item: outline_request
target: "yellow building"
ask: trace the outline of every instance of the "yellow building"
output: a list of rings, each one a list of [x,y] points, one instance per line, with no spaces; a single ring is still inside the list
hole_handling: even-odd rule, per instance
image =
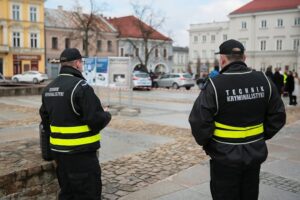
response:
[[[45,73],[44,42],[44,0],[0,0],[0,10],[1,8],[0,17],[0,72],[6,77],[11,77],[12,75],[21,73],[30,70],[35,70]]]

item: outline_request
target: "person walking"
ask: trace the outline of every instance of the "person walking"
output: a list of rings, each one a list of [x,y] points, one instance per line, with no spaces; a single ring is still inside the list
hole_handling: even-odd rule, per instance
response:
[[[101,199],[102,184],[101,181],[101,171],[97,153],[100,146],[101,137],[100,132],[111,120],[111,116],[109,112],[101,106],[101,102],[94,92],[92,87],[90,87],[82,75],[83,62],[82,64],[82,57],[78,49],[74,48],[67,48],[60,54],[61,69],[58,77],[53,80],[50,84],[46,86],[42,94],[42,104],[40,110],[41,122],[45,130],[50,132],[50,145],[54,159],[57,165],[56,172],[60,188],[58,196],[59,200],[97,200]]]
[[[274,76],[274,83],[276,87],[278,92],[280,95],[281,96],[284,90],[284,78],[282,74],[280,74],[280,70],[279,68],[275,68],[275,72],[273,78]]]
[[[219,48],[221,70],[219,75],[213,78],[209,78],[195,102],[191,111],[189,118],[192,133],[196,141],[205,151],[210,157],[210,170],[211,178],[210,187],[213,200],[254,200],[258,199],[259,191],[259,179],[260,167],[267,157],[267,150],[266,141],[272,138],[284,125],[286,121],[285,107],[275,86],[266,76],[263,72],[250,70],[245,63],[245,48],[239,41],[233,40],[228,40],[221,44]]]
[[[287,76],[285,87],[285,89],[288,93],[289,97],[289,105],[295,105],[293,106],[297,105],[297,97],[294,93],[295,87],[295,82],[293,74],[291,71],[288,71]]]

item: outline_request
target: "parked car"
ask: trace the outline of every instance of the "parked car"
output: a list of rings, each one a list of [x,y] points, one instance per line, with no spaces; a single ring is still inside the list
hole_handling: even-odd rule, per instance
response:
[[[161,87],[179,89],[180,87],[184,87],[188,90],[195,85],[194,81],[189,73],[173,73],[169,74],[165,74],[160,77],[161,78],[155,79],[154,78],[153,86],[156,87]]]
[[[12,76],[12,81],[17,82],[31,82],[36,84],[48,79],[48,76],[45,74],[41,73],[37,71],[26,71],[26,72]]]
[[[149,74],[144,72],[138,71],[134,71],[132,75],[132,82],[133,88],[145,88],[150,89],[152,85],[152,82]]]
[[[0,84],[2,82],[6,82],[6,80],[4,76],[0,73]]]

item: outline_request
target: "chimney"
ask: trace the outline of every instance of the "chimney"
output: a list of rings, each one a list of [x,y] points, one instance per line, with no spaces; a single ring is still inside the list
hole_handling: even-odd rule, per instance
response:
[[[63,10],[63,6],[61,5],[60,5],[56,8],[59,8],[57,9],[62,11]]]

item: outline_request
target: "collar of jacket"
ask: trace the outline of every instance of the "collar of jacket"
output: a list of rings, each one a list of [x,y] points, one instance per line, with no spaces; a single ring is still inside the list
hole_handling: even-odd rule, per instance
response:
[[[85,80],[85,79],[82,74],[81,72],[74,68],[70,66],[62,66],[59,74],[69,74],[73,75],[77,77]]]
[[[251,69],[249,69],[245,63],[241,61],[235,61],[237,62],[233,62],[229,64],[222,68],[222,70],[220,72],[221,74],[225,72],[242,72],[251,71]]]

